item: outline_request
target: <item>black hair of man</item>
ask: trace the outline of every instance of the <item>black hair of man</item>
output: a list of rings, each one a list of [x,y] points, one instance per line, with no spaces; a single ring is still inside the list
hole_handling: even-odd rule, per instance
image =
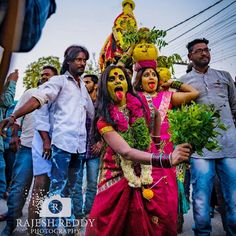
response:
[[[65,72],[69,70],[69,66],[68,62],[70,62],[74,61],[79,53],[81,52],[85,54],[86,60],[90,59],[89,58],[89,53],[87,49],[85,47],[77,45],[70,45],[65,51],[64,55],[64,59],[60,73],[60,74],[64,74]]]
[[[55,74],[53,75],[58,75],[58,71],[55,67],[50,65],[47,65],[42,68],[43,70],[48,69],[49,69]]]
[[[189,53],[191,53],[193,49],[193,46],[200,43],[205,43],[207,46],[209,42],[210,41],[204,38],[201,39],[196,39],[188,43],[186,47],[187,47]]]
[[[94,84],[97,84],[98,82],[98,77],[96,75],[92,74],[86,74],[86,76],[85,74],[83,78],[85,78],[90,77]]]
[[[192,71],[193,65],[191,61],[187,66],[186,73],[188,73]]]
[[[70,46],[65,50],[64,54],[64,58],[67,56],[71,49],[78,47],[79,45],[74,44]]]

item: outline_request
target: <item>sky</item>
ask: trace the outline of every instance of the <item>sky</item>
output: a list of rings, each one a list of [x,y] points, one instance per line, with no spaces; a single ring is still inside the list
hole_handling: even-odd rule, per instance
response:
[[[18,69],[20,77],[17,84],[16,98],[20,97],[24,91],[22,79],[27,66],[41,57],[52,56],[58,56],[62,63],[64,50],[71,44],[77,44],[85,46],[89,51],[91,55],[95,53],[97,58],[106,39],[111,32],[114,20],[122,11],[121,0],[56,0],[57,6],[56,13],[51,16],[47,21],[45,25],[40,39],[36,46],[28,53],[14,53],[9,72]],[[165,40],[168,42],[182,34],[184,35],[170,43],[160,53],[160,55],[170,55],[174,53],[179,53],[185,60],[187,55],[186,44],[195,38],[200,38],[205,37],[210,40],[209,46],[212,50],[211,52],[212,56],[211,65],[214,68],[229,71],[233,79],[236,75],[236,19],[235,15],[236,9],[236,0],[224,0],[211,9],[199,15],[199,16],[172,30],[168,31]],[[163,1],[155,0],[134,0],[136,5],[134,12],[139,27],[146,27],[166,30],[175,25],[183,21],[217,2],[219,0],[167,0]],[[178,78],[185,73],[186,66],[176,66],[176,72],[175,76]],[[207,19],[225,7],[227,8],[208,21]],[[196,28],[188,33],[184,33],[194,27]],[[228,8],[227,6],[232,3]]]

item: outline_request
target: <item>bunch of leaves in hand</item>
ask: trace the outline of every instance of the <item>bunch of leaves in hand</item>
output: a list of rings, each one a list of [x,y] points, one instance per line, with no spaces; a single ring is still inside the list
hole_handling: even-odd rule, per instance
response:
[[[197,104],[193,102],[190,106],[182,105],[178,110],[172,110],[168,111],[168,118],[170,126],[169,131],[171,135],[171,140],[175,145],[183,143],[190,143],[193,147],[194,151],[196,151],[199,155],[203,155],[202,149],[205,148],[211,151],[214,150],[219,150],[221,149],[216,138],[219,135],[221,135],[220,130],[226,130],[225,125],[221,122],[219,110],[216,110],[213,105]]]

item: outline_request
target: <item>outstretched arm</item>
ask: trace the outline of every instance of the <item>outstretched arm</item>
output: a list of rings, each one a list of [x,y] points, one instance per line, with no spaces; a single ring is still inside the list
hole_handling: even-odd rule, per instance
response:
[[[5,119],[0,122],[0,135],[3,136],[4,136],[7,128],[11,126],[15,123],[16,119],[29,113],[30,113],[36,109],[40,107],[40,103],[39,102],[36,98],[32,97],[25,103],[25,104],[20,107],[15,111],[14,112],[11,116]]]
[[[126,141],[115,131],[111,131],[103,134],[103,137],[106,142],[114,151],[118,153],[123,157],[129,160],[140,162],[142,164],[148,164],[152,163],[154,166],[161,167],[160,159],[158,155],[157,157],[157,154],[153,155],[153,154],[135,149],[130,147]],[[191,145],[187,144],[179,144],[175,149],[172,154],[171,162],[169,166],[170,168],[171,166],[172,165],[176,165],[180,163],[188,160],[191,154]]]

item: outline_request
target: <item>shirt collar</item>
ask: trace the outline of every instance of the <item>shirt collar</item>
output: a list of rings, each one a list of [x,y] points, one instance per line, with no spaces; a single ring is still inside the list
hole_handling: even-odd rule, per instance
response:
[[[204,73],[201,72],[197,70],[193,67],[192,70],[199,74],[205,74],[209,73],[211,69],[210,68],[208,65],[207,71]]]
[[[71,75],[69,71],[67,71],[63,74],[66,75],[67,78],[71,78],[75,80],[73,76]]]

